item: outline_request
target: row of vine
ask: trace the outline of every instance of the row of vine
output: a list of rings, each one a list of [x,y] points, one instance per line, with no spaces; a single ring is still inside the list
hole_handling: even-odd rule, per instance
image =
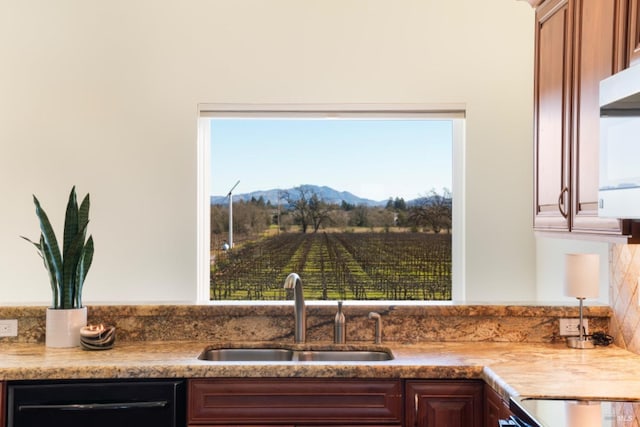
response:
[[[211,270],[211,298],[217,300],[280,300],[288,298],[282,285],[285,277],[292,272],[300,274],[304,284],[305,297],[309,299],[328,300],[347,299],[372,300],[451,300],[451,236],[447,234],[405,233],[368,233],[286,233],[247,243],[240,248],[225,252],[216,258]]]

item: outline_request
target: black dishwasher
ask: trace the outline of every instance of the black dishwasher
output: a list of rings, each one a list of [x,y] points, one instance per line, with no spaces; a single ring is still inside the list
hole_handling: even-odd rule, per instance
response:
[[[184,380],[170,379],[166,380],[99,380],[47,381],[10,381],[7,386],[7,427],[29,427],[49,425],[71,427],[81,426],[86,427],[137,427],[142,426],[165,427],[184,427],[186,423],[186,390]]]

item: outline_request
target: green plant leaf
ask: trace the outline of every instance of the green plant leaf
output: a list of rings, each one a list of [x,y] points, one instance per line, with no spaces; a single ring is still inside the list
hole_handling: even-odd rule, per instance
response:
[[[79,230],[78,213],[78,209],[75,186],[71,190],[66,208],[64,227],[63,244],[63,259],[68,258],[68,252]]]
[[[62,253],[50,222],[38,199],[33,195],[36,212],[40,222],[41,235],[39,244],[23,236],[19,236],[34,245],[39,252],[49,276],[52,292],[52,308],[57,309],[77,308],[82,307],[82,287],[93,258],[94,248],[93,238],[91,237],[85,242],[86,235],[89,219],[90,197],[87,193],[79,208],[74,185],[70,193],[68,202],[66,207]]]
[[[94,242],[92,236],[89,237],[83,249],[81,258],[78,264],[77,270],[76,283],[76,307],[78,308],[82,307],[82,291],[85,280],[92,262],[94,251]]]
[[[56,280],[57,283],[62,284],[63,280],[63,266],[62,259],[56,236],[46,213],[42,208],[35,194],[33,197],[36,208],[36,214],[39,219],[41,232],[42,233],[41,246],[48,249],[45,252],[43,249],[43,255],[48,255],[51,259],[47,259],[48,265],[48,270],[55,274]],[[44,241],[46,245],[42,245]]]
[[[36,247],[38,251],[40,256],[42,256],[41,247],[42,246],[38,243],[34,242],[30,239],[24,236],[19,236],[23,239],[30,243]]]
[[[85,223],[72,240],[65,255],[63,262],[63,276],[62,297],[63,305],[68,306],[65,308],[75,308],[74,304],[76,300],[77,284],[77,271],[78,265],[83,254],[85,236],[88,223]]]
[[[82,224],[90,222],[89,221],[90,198],[90,196],[88,193],[84,198],[78,210],[78,224]]]
[[[52,255],[50,249],[46,243],[43,235],[41,235],[41,240],[40,245],[42,249],[42,256],[44,264],[49,276],[52,293],[52,307],[55,309],[60,308],[60,283],[57,279],[54,269],[51,264],[52,260]]]

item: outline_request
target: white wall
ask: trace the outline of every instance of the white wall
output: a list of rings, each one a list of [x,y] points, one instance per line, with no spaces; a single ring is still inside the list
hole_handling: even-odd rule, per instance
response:
[[[589,253],[598,254],[600,258],[600,289],[598,302],[609,303],[609,244],[601,242],[584,240],[569,240],[544,237],[538,237],[536,244],[537,276],[537,287],[536,300],[543,302],[561,302],[576,303],[576,299],[564,296],[564,271],[565,253]],[[584,304],[588,304],[592,301],[587,300]]]
[[[56,224],[61,224],[67,193],[75,183],[80,194],[92,193],[91,231],[96,241],[96,258],[86,284],[85,302],[193,301],[196,294],[196,129],[197,103],[467,103],[466,227],[466,299],[476,301],[528,300],[535,297],[535,242],[531,231],[533,11],[525,2],[498,0],[397,0],[334,0],[312,1],[284,0],[116,0],[105,2],[78,0],[0,0],[0,196],[0,303],[49,302],[48,280],[34,249],[17,237],[22,233],[34,238],[39,234],[30,196],[35,192]]]

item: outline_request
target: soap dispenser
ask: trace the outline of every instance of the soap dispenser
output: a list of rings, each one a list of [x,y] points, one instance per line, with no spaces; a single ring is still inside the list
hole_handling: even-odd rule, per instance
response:
[[[342,310],[342,306],[343,302],[338,300],[338,310],[335,316],[334,331],[334,344],[346,344],[346,331],[345,318],[344,314]]]

